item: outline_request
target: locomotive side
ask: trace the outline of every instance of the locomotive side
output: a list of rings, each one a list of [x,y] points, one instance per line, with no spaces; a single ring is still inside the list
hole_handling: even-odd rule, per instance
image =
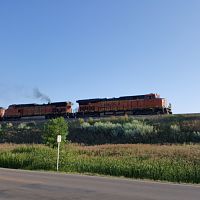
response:
[[[57,103],[39,104],[18,104],[10,105],[5,111],[4,116],[3,114],[3,119],[18,119],[23,118],[36,117],[53,118],[61,116],[66,117],[71,117],[72,115],[72,103],[70,102],[55,102]]]
[[[72,112],[72,102],[59,102],[44,104],[17,104],[11,105],[6,109],[0,107],[0,120],[12,120],[24,118],[35,118],[40,117],[48,119],[49,118],[54,118],[62,116],[66,118],[73,118],[96,117],[111,116],[134,115],[144,115],[167,114],[172,114],[171,107],[167,106],[167,102],[165,98],[160,98],[160,95],[151,93],[151,94],[132,96],[125,96],[117,98],[101,98],[80,100],[76,101],[79,105],[79,110],[75,113]]]
[[[94,117],[122,115],[144,115],[165,114],[172,114],[171,108],[167,107],[167,103],[166,99],[162,98],[160,98],[160,95],[156,94],[145,94],[147,95],[127,96],[116,98],[91,99],[81,100],[76,101],[79,105],[79,110],[77,114],[78,117]]]

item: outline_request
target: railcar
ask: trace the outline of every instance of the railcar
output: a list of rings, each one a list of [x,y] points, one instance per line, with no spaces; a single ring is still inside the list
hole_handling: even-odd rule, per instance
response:
[[[3,114],[3,119],[7,120],[8,119],[13,119],[11,120],[17,119],[33,117],[43,117],[47,119],[50,118],[60,117],[61,116],[66,117],[70,117],[73,115],[72,112],[72,103],[70,102],[54,102],[56,103],[40,104],[18,104],[10,105],[5,111],[4,116]]]
[[[77,113],[77,117],[96,117],[107,116],[128,115],[145,115],[166,114],[172,114],[171,107],[167,106],[167,102],[165,98],[160,98],[160,95],[151,93],[151,94],[132,96],[125,96],[117,98],[100,98],[92,99],[78,100],[77,102],[79,105],[79,109]]]

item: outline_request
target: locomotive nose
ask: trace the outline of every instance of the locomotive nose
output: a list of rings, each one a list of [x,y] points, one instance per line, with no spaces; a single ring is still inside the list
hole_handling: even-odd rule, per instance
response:
[[[5,109],[1,107],[0,108],[0,121],[3,117],[5,112]]]

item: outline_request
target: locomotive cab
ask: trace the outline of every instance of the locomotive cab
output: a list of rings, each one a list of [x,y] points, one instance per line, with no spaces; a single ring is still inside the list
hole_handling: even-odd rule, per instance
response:
[[[145,95],[145,99],[153,99],[160,98],[160,95],[155,93],[153,93]]]

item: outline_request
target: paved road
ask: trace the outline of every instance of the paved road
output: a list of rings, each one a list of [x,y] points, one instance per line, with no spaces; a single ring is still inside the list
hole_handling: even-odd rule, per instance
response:
[[[159,183],[148,181],[141,181],[116,178],[109,178],[90,176],[74,175],[70,175],[58,173],[34,172],[18,170],[0,169],[0,200],[48,200],[119,200],[200,200],[200,186],[196,185],[184,185],[163,183]]]

